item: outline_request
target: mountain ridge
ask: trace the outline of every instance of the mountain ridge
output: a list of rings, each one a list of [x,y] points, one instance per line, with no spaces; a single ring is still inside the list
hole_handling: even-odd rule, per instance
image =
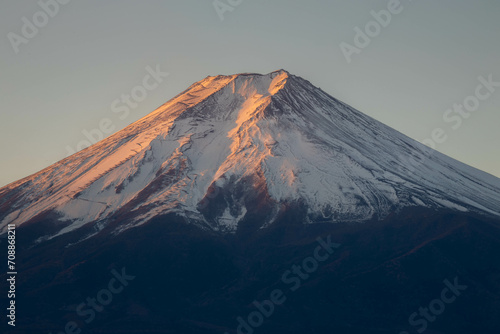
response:
[[[433,207],[500,215],[500,180],[430,149],[338,100],[301,78],[279,69],[266,75],[250,73],[210,76],[197,82],[149,114],[100,142],[69,157],[31,176],[10,184],[0,189],[0,229],[11,223],[35,222],[42,215],[52,212],[67,224],[54,237],[93,222],[98,229],[119,217],[125,221],[121,228],[129,228],[145,223],[157,215],[174,212],[221,232],[234,232],[245,218],[252,191],[262,194],[262,204],[269,207],[269,214],[262,226],[270,225],[284,203],[299,201],[307,205],[310,221],[366,221],[375,217],[382,218],[392,211],[409,206]],[[411,159],[425,163],[412,164]],[[209,202],[211,206],[200,205]]]

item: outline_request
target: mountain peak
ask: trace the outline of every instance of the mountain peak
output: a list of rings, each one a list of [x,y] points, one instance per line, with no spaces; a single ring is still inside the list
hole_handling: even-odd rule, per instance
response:
[[[227,75],[221,75],[209,76],[206,78],[226,77],[231,77],[231,78],[243,76],[247,77],[251,76],[256,77],[264,77],[266,76],[273,77],[277,75],[289,75],[291,74],[287,71],[283,69],[279,69],[274,71],[273,71],[266,74],[251,72],[243,72],[235,74]]]
[[[269,103],[271,97],[284,88],[290,77],[289,72],[282,70],[278,70],[267,74],[247,73],[243,73],[231,75],[225,75],[209,76],[193,84],[187,89],[172,99],[152,113],[146,116],[143,120],[148,120],[151,122],[154,117],[157,123],[159,117],[178,117],[181,113],[190,112],[191,108],[211,98],[226,102],[233,101],[235,104],[244,99],[261,104]]]
[[[205,88],[215,87],[217,90],[223,87],[231,84],[236,85],[234,93],[240,93],[244,96],[248,96],[250,90],[254,89],[256,93],[264,95],[273,95],[283,87],[290,75],[290,73],[285,70],[281,69],[266,74],[252,73],[242,73],[230,75],[223,75],[209,76],[202,80],[192,85],[191,87],[196,88],[202,87]]]
[[[428,154],[428,148],[337,100],[306,81],[282,69],[264,75],[247,73],[224,76],[211,76],[197,82],[150,114],[108,138],[38,173],[0,189],[0,231],[9,223],[35,222],[52,213],[68,224],[56,233],[62,234],[90,223],[99,223],[96,228],[119,221],[122,230],[144,223],[159,215],[175,213],[218,231],[234,231],[245,217],[246,212],[255,212],[267,208],[263,225],[272,223],[286,203],[303,203],[311,220],[344,221],[362,221],[386,217],[392,211],[411,206],[480,212],[500,216],[500,180],[439,153]],[[411,161],[425,161],[416,166]]]

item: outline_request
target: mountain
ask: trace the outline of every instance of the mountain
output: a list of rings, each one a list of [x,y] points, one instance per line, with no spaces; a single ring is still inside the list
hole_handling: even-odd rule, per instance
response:
[[[4,333],[251,333],[442,334],[498,333],[500,329],[500,180],[424,146],[338,100],[299,77],[281,70],[264,75],[250,73],[208,77],[194,84],[150,114],[113,135],[33,175],[0,188],[0,237],[5,237],[8,224],[16,224],[16,328],[6,326]],[[0,275],[2,283],[11,277],[5,268]]]
[[[260,226],[272,225],[284,203],[300,202],[307,206],[308,221],[363,221],[387,217],[391,213],[406,207],[448,208],[463,212],[476,212],[500,216],[500,180],[430,149],[335,99],[301,78],[280,70],[266,75],[248,74],[208,77],[196,83],[150,114],[112,136],[33,175],[0,189],[1,228],[4,232],[8,223],[23,224],[43,220],[46,216],[57,217],[58,225],[41,238],[49,238],[63,234],[90,223],[95,225],[95,233],[113,221],[120,221],[117,232],[146,223],[158,215],[175,213],[214,231],[234,232],[247,213],[257,206],[266,206],[266,214]]]

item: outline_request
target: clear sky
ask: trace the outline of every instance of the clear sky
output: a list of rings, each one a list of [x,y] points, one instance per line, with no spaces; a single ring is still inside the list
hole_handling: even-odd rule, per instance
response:
[[[0,55],[0,89],[1,107],[0,130],[0,186],[29,175],[67,156],[69,148],[74,149],[86,138],[83,132],[95,133],[103,119],[107,119],[106,129],[117,131],[147,114],[195,82],[209,75],[249,72],[266,73],[283,68],[310,81],[330,94],[421,142],[437,132],[436,149],[461,161],[500,177],[500,83],[486,85],[477,78],[500,82],[500,2],[496,0],[401,0],[399,7],[396,0],[217,0],[217,11],[212,0],[139,1],[123,0],[59,0],[57,9],[55,0],[23,1],[0,0]],[[150,80],[145,100],[130,101],[128,115],[114,112],[118,105],[123,108],[122,95],[141,92],[148,69],[170,73],[157,86]],[[446,110],[465,103],[471,111],[454,109]],[[381,12],[378,23],[371,11]],[[346,50],[350,50],[350,63],[345,56]]]

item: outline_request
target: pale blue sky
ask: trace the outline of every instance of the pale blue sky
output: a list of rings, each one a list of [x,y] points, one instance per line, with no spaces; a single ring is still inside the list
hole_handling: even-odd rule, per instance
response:
[[[220,19],[211,0],[144,1],[118,0],[109,1],[75,0],[60,6],[59,11],[44,24],[38,1],[20,1],[0,0],[1,103],[0,142],[0,186],[36,172],[67,155],[67,147],[74,147],[85,138],[81,131],[96,129],[103,118],[111,119],[116,131],[147,114],[193,83],[209,75],[249,72],[266,73],[283,68],[310,81],[335,97],[419,141],[429,137],[434,128],[442,128],[448,136],[446,141],[437,145],[438,150],[459,160],[500,177],[500,112],[500,86],[455,130],[442,119],[445,111],[475,93],[479,76],[488,77],[500,82],[500,4],[499,0],[401,0],[401,13],[393,15],[391,23],[371,39],[370,45],[353,55],[351,64],[346,61],[339,45],[344,42],[354,45],[355,27],[364,28],[367,23],[374,20],[370,12],[386,9],[390,0],[321,0],[311,1],[283,0],[244,0]],[[157,67],[171,74],[122,120],[111,109],[112,102],[142,83],[147,67]],[[19,52],[15,52],[7,34],[12,33],[22,36],[23,17],[33,23],[33,15],[41,22],[38,33],[18,46]]]

